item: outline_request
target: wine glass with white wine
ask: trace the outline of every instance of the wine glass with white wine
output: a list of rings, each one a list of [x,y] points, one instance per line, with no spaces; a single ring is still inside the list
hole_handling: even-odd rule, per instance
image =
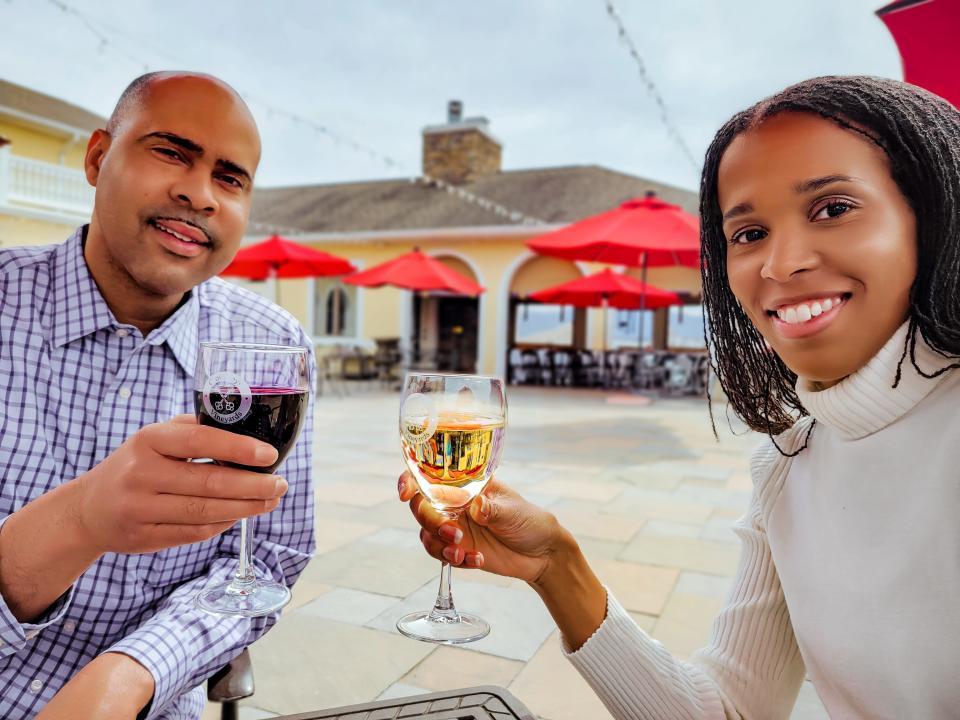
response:
[[[425,499],[448,520],[456,521],[471,502],[483,489],[494,473],[502,455],[507,407],[503,383],[500,379],[477,376],[410,373],[406,376],[400,407],[400,436],[405,461]],[[402,617],[397,624],[398,631],[409,637],[434,643],[459,644],[479,640],[489,633],[490,627],[482,618],[456,611],[451,594],[451,566],[443,561],[438,596],[432,610],[416,612]]]

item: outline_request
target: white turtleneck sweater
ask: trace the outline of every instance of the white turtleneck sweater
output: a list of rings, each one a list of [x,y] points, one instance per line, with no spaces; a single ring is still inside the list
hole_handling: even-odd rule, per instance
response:
[[[789,717],[805,672],[811,679],[831,718],[960,718],[960,396],[960,372],[952,369],[933,381],[919,375],[907,357],[898,388],[891,388],[908,329],[904,324],[867,366],[830,389],[818,391],[801,379],[796,389],[804,406],[817,421],[808,448],[792,459],[781,456],[769,441],[752,457],[753,496],[747,515],[734,526],[742,541],[742,557],[730,596],[714,623],[710,643],[687,663],[674,660],[662,645],[640,630],[611,594],[606,620],[582,648],[568,656],[618,720],[710,718],[747,718],[763,720]],[[808,417],[776,439],[787,453],[800,447],[810,425]],[[928,373],[950,363],[917,339],[917,364]]]

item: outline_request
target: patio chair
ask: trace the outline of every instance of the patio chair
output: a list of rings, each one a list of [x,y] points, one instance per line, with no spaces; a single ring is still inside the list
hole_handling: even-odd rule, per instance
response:
[[[618,352],[610,353],[608,360],[609,364],[609,380],[608,384],[617,387],[626,387],[630,386],[633,374],[634,357],[629,353],[620,351],[622,352]]]
[[[539,385],[549,385],[553,384],[553,360],[550,351],[546,348],[540,348],[536,350],[536,354],[538,365],[537,379]]]
[[[221,720],[239,720],[239,701],[254,694],[254,682],[252,666],[248,650],[244,649],[244,651],[207,680],[207,699],[212,702],[221,703]]]
[[[602,380],[600,369],[593,354],[586,350],[581,349],[575,352],[573,360],[573,368],[575,381],[578,386],[593,387],[600,384]]]
[[[660,353],[645,352],[642,356],[638,354],[634,361],[633,378],[634,387],[642,389],[663,388],[668,373],[663,364],[666,356]]]
[[[508,384],[523,384],[527,382],[527,375],[522,352],[515,347],[510,350],[508,357]]]
[[[554,385],[561,386],[572,386],[574,379],[574,375],[572,365],[572,360],[570,352],[566,350],[554,350],[552,354],[553,370],[553,379]]]
[[[670,393],[680,393],[685,394],[693,391],[694,372],[695,366],[693,358],[686,354],[679,354],[665,360],[664,365],[668,373],[666,379],[665,389]]]

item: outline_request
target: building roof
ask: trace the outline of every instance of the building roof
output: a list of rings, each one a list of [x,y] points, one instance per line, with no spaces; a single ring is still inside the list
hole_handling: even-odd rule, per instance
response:
[[[255,189],[250,221],[263,225],[312,233],[366,232],[510,225],[511,221],[490,210],[456,197],[441,188],[407,180],[377,181]],[[503,171],[460,186],[470,193],[549,223],[568,223],[609,209],[631,198],[640,197],[651,191],[665,201],[677,204],[693,214],[697,213],[697,193],[594,165]]]
[[[88,132],[104,127],[107,119],[80,107],[25,87],[0,79],[0,116],[6,111],[13,111],[16,117],[65,130],[70,129]]]

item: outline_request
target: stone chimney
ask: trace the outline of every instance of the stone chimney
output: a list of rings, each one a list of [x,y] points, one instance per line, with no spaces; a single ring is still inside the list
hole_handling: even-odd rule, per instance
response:
[[[486,117],[462,118],[463,104],[457,100],[451,100],[448,104],[447,124],[424,127],[423,134],[422,168],[424,175],[456,185],[461,185],[500,171],[501,167],[502,144],[489,132],[489,123]]]

